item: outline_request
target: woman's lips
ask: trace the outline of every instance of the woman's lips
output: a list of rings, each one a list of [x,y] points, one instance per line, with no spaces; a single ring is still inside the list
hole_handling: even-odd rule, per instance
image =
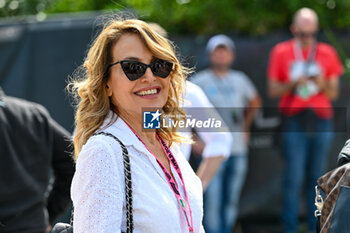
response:
[[[160,87],[147,87],[149,88],[144,88],[139,90],[135,92],[134,93],[138,96],[142,98],[148,99],[152,99],[158,97],[160,90],[161,90]]]

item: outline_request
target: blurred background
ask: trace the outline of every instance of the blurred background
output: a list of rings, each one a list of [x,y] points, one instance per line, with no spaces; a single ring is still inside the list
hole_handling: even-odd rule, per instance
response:
[[[277,100],[272,100],[267,97],[267,81],[266,72],[270,49],[276,44],[291,37],[289,30],[293,14],[301,7],[310,7],[318,13],[321,30],[318,37],[320,41],[325,41],[335,47],[342,61],[346,71],[340,81],[340,98],[332,104],[337,107],[348,109],[350,102],[349,82],[350,62],[350,0],[267,0],[263,1],[229,0],[108,0],[0,0],[0,83],[6,94],[23,98],[40,103],[48,109],[53,118],[71,132],[73,128],[74,112],[71,101],[65,89],[67,81],[77,67],[82,64],[86,51],[100,29],[103,22],[112,14],[126,12],[146,21],[158,23],[168,31],[170,39],[177,45],[178,53],[185,65],[193,67],[198,71],[208,66],[205,48],[208,38],[217,33],[226,33],[236,42],[237,59],[233,67],[246,73],[254,83],[263,99],[263,107],[277,107]],[[283,162],[279,148],[279,132],[280,120],[278,114],[270,114],[262,112],[255,121],[250,147],[248,176],[241,200],[239,223],[235,232],[281,232],[279,217],[280,212]],[[349,135],[347,126],[348,114],[347,119],[343,119],[340,128],[336,133],[329,159],[329,169],[335,167],[338,153]],[[302,201],[300,217],[303,221],[305,215]]]

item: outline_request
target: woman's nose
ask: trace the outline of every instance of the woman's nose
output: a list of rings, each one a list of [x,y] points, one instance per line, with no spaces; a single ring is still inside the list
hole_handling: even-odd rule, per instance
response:
[[[146,71],[142,78],[142,80],[146,81],[151,82],[155,81],[156,77],[151,70],[151,68],[149,67],[147,67]]]

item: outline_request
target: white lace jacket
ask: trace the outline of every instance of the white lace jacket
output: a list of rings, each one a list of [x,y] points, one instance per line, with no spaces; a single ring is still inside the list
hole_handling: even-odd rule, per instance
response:
[[[74,233],[111,233],[126,232],[126,227],[125,185],[124,180],[122,151],[120,145],[113,138],[101,135],[91,137],[83,147],[76,164],[76,171],[72,183],[71,192],[74,208]],[[130,158],[132,178],[134,233],[181,233],[188,232],[186,220],[174,194],[170,188],[163,172],[153,156],[136,137],[123,120],[119,118],[113,123],[109,125],[115,115],[111,111],[100,130],[111,133],[119,138],[125,145],[128,150]],[[172,147],[171,149],[181,169],[189,198],[190,205],[192,209],[194,232],[204,232],[202,225],[203,210],[202,205],[202,188],[201,183],[178,148]],[[181,187],[179,178],[175,170],[171,167],[177,183]],[[183,197],[183,188],[179,189]]]

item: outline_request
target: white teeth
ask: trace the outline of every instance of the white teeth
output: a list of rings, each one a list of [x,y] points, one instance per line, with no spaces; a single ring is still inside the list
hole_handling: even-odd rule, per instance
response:
[[[143,96],[148,95],[152,95],[157,93],[157,89],[149,89],[151,90],[142,91],[135,93],[138,95]]]

